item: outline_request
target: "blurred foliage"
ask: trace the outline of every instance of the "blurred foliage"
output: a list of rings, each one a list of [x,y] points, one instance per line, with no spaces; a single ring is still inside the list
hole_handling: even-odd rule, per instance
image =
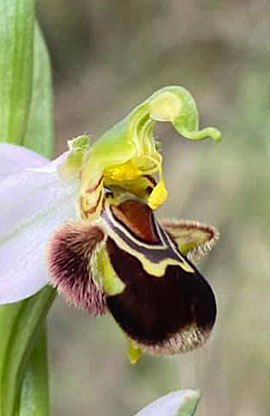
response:
[[[181,84],[191,91],[198,102],[203,124],[215,124],[223,131],[223,142],[216,146],[211,143],[189,143],[179,139],[170,127],[164,126],[157,131],[164,147],[166,180],[170,192],[169,201],[158,213],[162,216],[190,218],[215,224],[221,230],[221,240],[207,260],[200,265],[200,270],[209,278],[218,298],[218,321],[213,336],[204,348],[196,352],[168,359],[145,357],[134,367],[129,365],[125,357],[125,341],[110,317],[94,319],[68,308],[58,300],[55,306],[50,320],[53,414],[85,416],[91,413],[101,416],[133,414],[146,403],[172,389],[199,387],[203,393],[198,415],[241,416],[265,416],[270,414],[269,385],[270,381],[269,292],[270,201],[269,197],[270,175],[270,120],[269,115],[270,93],[270,28],[269,23],[270,5],[268,1],[232,0],[166,0],[110,0],[46,0],[39,3],[39,16],[51,51],[55,89],[55,127],[57,139],[56,154],[63,150],[67,139],[86,132],[96,137],[155,89],[168,84]]]

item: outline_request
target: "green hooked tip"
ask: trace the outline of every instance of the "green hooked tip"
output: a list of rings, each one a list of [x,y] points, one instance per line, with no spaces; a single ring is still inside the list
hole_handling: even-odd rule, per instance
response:
[[[159,90],[148,99],[150,116],[152,120],[164,122],[171,122],[179,134],[180,133],[185,138],[193,140],[203,140],[207,138],[212,138],[214,142],[219,142],[221,139],[221,134],[219,130],[213,127],[209,127],[199,130],[199,117],[197,107],[195,101],[189,92],[181,86],[170,86]]]

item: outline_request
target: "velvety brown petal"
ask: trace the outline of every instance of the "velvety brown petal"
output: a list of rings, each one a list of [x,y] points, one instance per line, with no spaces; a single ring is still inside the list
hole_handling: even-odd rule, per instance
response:
[[[119,295],[107,297],[107,305],[114,318],[127,335],[146,351],[153,353],[169,354],[191,350],[203,344],[207,339],[214,324],[216,316],[216,304],[214,295],[210,286],[195,268],[194,273],[189,273],[179,266],[168,266],[163,276],[152,276],[145,271],[140,261],[134,256],[122,250],[110,237],[106,244],[112,265],[118,276],[125,283],[125,290]]]

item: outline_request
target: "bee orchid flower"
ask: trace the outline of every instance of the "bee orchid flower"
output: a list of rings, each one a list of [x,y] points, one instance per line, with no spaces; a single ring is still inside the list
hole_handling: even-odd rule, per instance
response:
[[[197,107],[192,97],[184,88],[175,86],[161,89],[137,107],[124,119],[93,143],[88,137],[82,136],[69,142],[69,150],[54,161],[50,162],[31,151],[12,145],[0,144],[0,201],[0,302],[4,304],[18,301],[32,295],[50,282],[68,302],[94,315],[101,315],[109,311],[130,340],[128,354],[131,362],[136,362],[142,351],[151,354],[172,354],[193,349],[203,344],[208,337],[214,324],[216,315],[216,303],[212,289],[191,261],[191,255],[207,253],[217,239],[218,233],[214,227],[190,221],[158,221],[153,211],[165,202],[167,195],[163,174],[160,147],[152,134],[156,121],[169,121],[182,136],[192,140],[201,140],[211,136],[215,141],[220,141],[220,133],[214,128],[199,130]]]

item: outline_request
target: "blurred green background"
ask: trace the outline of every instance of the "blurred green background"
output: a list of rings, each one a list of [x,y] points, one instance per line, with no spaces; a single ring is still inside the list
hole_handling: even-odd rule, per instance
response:
[[[194,219],[216,225],[221,233],[220,241],[209,257],[200,264],[200,269],[213,285],[218,301],[218,319],[213,335],[206,346],[198,351],[170,358],[143,357],[135,367],[128,364],[125,354],[125,340],[110,316],[95,319],[71,308],[58,299],[50,315],[50,359],[53,414],[60,416],[117,415],[130,416],[147,403],[173,389],[199,387],[203,393],[198,416],[265,416],[270,414],[270,356],[269,315],[270,179],[270,44],[270,1],[230,0],[40,0],[39,17],[51,52],[55,98],[54,106],[56,145],[55,153],[59,155],[66,147],[66,140],[83,133],[88,133],[96,137],[159,87],[170,84],[181,84],[191,91],[197,101],[201,116],[201,125],[217,125],[223,132],[223,141],[218,146],[210,142],[192,143],[178,137],[169,125],[162,125],[156,132],[164,146],[166,179],[170,198],[157,216]]]

